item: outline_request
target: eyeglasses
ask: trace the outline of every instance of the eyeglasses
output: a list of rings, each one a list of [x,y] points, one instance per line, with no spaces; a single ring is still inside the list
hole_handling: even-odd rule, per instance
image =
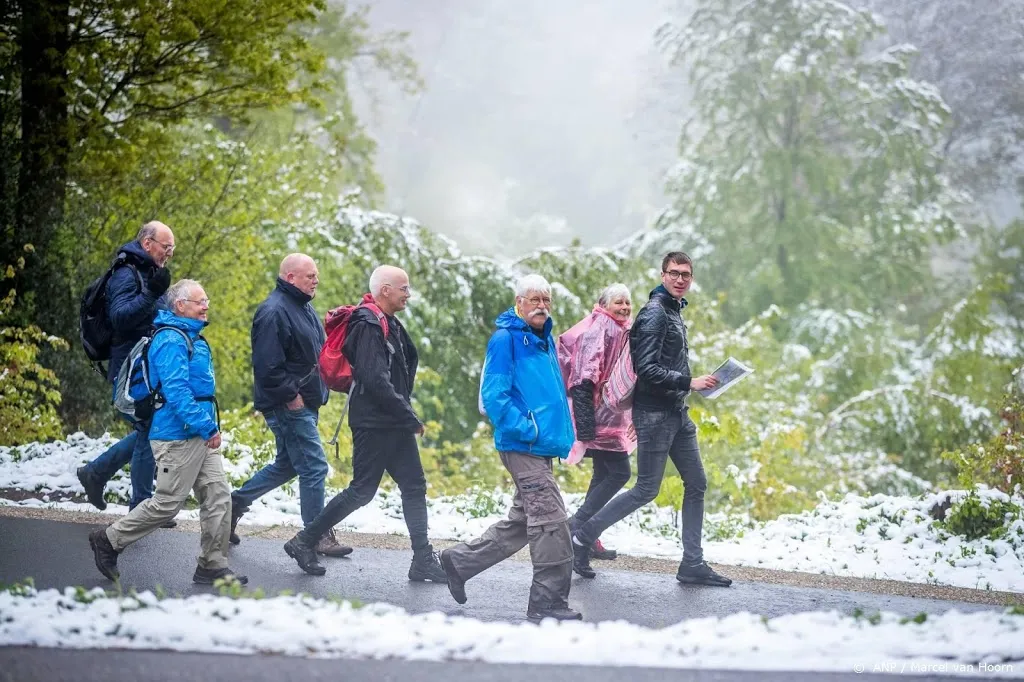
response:
[[[209,305],[210,299],[208,298],[198,299],[200,300],[190,299],[183,299],[183,300],[200,305]]]
[[[396,288],[403,293],[408,295],[411,291],[410,286],[406,285],[401,287],[394,287],[394,285],[388,283],[384,285],[389,287]]]
[[[166,253],[169,255],[173,254],[175,248],[175,244],[166,244],[154,238],[150,237],[149,239],[154,242],[162,246]]]
[[[680,271],[670,270],[668,271],[663,271],[663,274],[667,275],[671,280],[675,280],[680,279],[683,281],[689,281],[693,278],[692,272],[686,271]]]
[[[534,306],[538,306],[543,305],[546,307],[550,307],[552,303],[552,299],[549,297],[535,297],[537,296],[525,299],[528,303]]]

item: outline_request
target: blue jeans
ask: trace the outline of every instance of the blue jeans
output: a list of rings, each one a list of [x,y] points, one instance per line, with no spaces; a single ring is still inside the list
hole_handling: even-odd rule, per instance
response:
[[[257,498],[299,476],[300,508],[304,526],[309,525],[324,508],[325,484],[328,466],[317,429],[318,412],[307,408],[292,411],[284,408],[279,408],[263,413],[268,425],[275,437],[277,453],[275,460],[263,468],[232,494],[232,505],[237,510],[247,509]]]
[[[132,492],[129,505],[131,510],[144,500],[152,497],[154,488],[155,464],[149,438],[150,422],[134,422],[126,415],[120,415],[134,426],[132,431],[91,462],[85,467],[89,474],[98,478],[104,485],[112,479],[115,474],[127,464],[132,464],[130,469]]]
[[[638,442],[637,459],[638,476],[635,485],[609,502],[577,530],[576,535],[581,544],[590,545],[609,527],[651,501],[658,495],[668,461],[670,457],[680,474],[684,485],[682,512],[682,528],[683,562],[693,566],[703,560],[701,543],[704,512],[704,496],[708,485],[696,437],[696,427],[688,415],[688,409],[685,405],[666,411],[648,411],[634,406],[632,414]]]

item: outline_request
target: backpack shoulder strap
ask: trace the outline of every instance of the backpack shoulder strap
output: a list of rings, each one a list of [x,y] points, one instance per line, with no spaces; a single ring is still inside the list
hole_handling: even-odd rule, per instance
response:
[[[151,335],[151,342],[159,332],[165,330],[172,330],[179,334],[185,341],[189,359],[191,360],[194,350],[194,344],[192,340],[186,332],[176,327],[168,325],[161,325],[156,327]],[[200,335],[199,338],[206,342],[206,339]]]
[[[141,292],[143,288],[143,283],[141,275],[136,265],[128,260],[128,256],[123,252],[119,252],[111,264],[106,273],[102,289],[105,290],[107,282],[113,274],[115,270],[121,267],[127,267],[132,271],[137,289],[137,293]]]
[[[367,302],[360,305],[370,310],[375,316],[382,329],[386,341],[389,334],[389,324],[386,316],[380,308],[376,304]]]

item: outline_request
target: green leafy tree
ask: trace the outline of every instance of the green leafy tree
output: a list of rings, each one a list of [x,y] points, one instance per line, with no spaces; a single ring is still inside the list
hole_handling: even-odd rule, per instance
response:
[[[22,326],[6,325],[7,319],[16,304],[16,291],[11,289],[0,302],[0,341],[0,446],[16,445],[31,441],[49,440],[63,435],[63,428],[56,409],[60,402],[59,382],[54,372],[41,365],[38,360],[40,348],[46,346],[61,350],[67,350],[67,343],[62,339],[48,335],[34,325]],[[0,273],[0,279],[9,280],[26,265],[24,258],[19,258],[16,263],[8,264]],[[26,255],[33,251],[31,245],[22,247]]]
[[[949,209],[955,198],[941,173],[940,143],[949,112],[935,88],[907,76],[914,49],[901,45],[873,55],[867,48],[883,29],[872,15],[829,0],[745,2],[738,0],[701,0],[686,27],[667,25],[659,31],[659,42],[690,70],[696,113],[684,126],[680,142],[680,160],[667,186],[675,204],[662,218],[663,224],[685,224],[713,250],[707,260],[713,288],[729,291],[728,316],[736,324],[771,304],[794,305],[813,298],[825,306],[892,307],[897,303],[920,303],[930,291],[929,248],[960,233]]]

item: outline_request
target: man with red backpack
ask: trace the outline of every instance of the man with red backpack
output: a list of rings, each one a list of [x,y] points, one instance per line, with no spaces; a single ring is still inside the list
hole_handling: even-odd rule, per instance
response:
[[[328,466],[317,427],[320,407],[328,401],[328,391],[320,376],[318,359],[326,337],[318,316],[311,305],[319,280],[317,267],[313,259],[304,254],[295,253],[285,257],[281,264],[275,289],[256,310],[251,331],[252,357],[254,380],[254,407],[263,414],[276,439],[277,455],[274,461],[264,467],[232,495],[230,543],[239,545],[240,539],[236,532],[238,521],[256,499],[298,476],[301,514],[304,525],[308,525],[323,509]],[[344,557],[353,550],[339,544],[332,530],[314,549],[325,556]]]
[[[351,368],[349,422],[353,436],[353,476],[349,487],[331,499],[321,513],[284,545],[286,553],[295,560],[303,571],[313,575],[324,575],[326,570],[318,561],[314,549],[331,528],[374,498],[386,470],[401,490],[403,510],[414,554],[408,575],[410,580],[446,582],[447,578],[429,541],[425,478],[415,437],[423,433],[424,427],[411,406],[411,396],[418,364],[418,353],[409,335],[395,315],[405,308],[410,295],[408,274],[396,267],[384,265],[377,268],[370,276],[370,295],[350,313],[341,349]],[[321,358],[321,369],[329,375],[328,364]],[[329,384],[336,378],[328,376]]]

